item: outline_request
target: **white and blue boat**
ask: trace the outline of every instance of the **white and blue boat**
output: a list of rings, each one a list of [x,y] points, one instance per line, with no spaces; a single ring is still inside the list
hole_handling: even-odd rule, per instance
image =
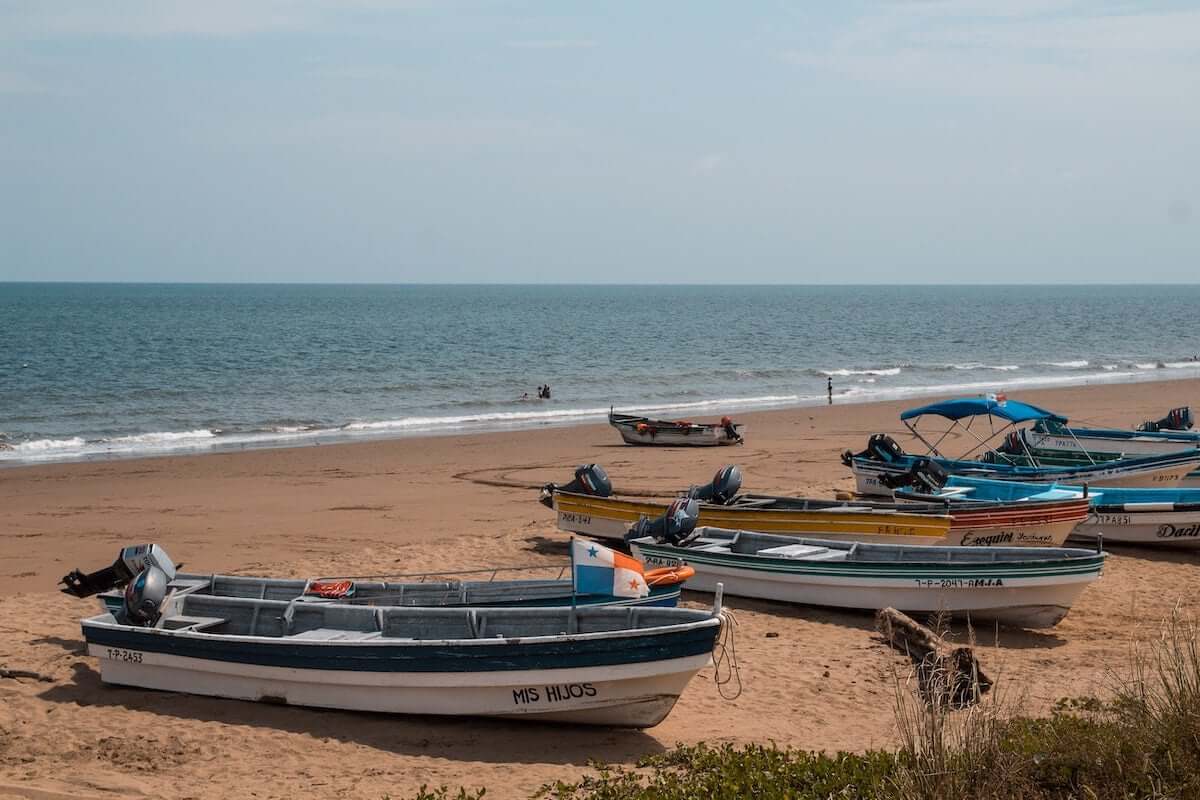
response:
[[[866,448],[860,453],[844,452],[843,461],[855,474],[858,491],[863,494],[890,496],[893,486],[905,482],[905,475],[925,461],[931,461],[948,473],[996,480],[1035,483],[1086,484],[1097,487],[1175,487],[1200,466],[1200,449],[1192,448],[1156,454],[1063,466],[1042,464],[1031,449],[1019,456],[991,446],[996,439],[1021,431],[1017,426],[1024,423],[1066,424],[1067,419],[1049,411],[998,395],[942,401],[902,412],[901,420],[915,438],[928,448],[926,455],[907,454],[891,436],[879,433],[871,437]],[[929,416],[950,420],[951,427],[931,434],[919,428],[919,420]],[[940,449],[948,439],[964,440],[972,444],[966,452],[950,459]]]
[[[490,716],[646,728],[664,720],[691,678],[708,664],[723,620],[718,608],[714,612],[674,608],[405,608],[317,604],[180,593],[169,598],[160,616],[149,626],[123,621],[109,612],[81,621],[89,655],[97,658],[104,683],[227,698],[349,710],[411,714]]]
[[[722,584],[727,595],[820,606],[873,611],[888,607],[915,613],[943,613],[1031,628],[1049,628],[1062,620],[1085,587],[1100,576],[1106,554],[1092,550],[1065,548],[989,547],[985,548],[909,545],[838,541],[701,527],[683,538],[640,536],[629,541],[634,555],[649,565],[688,564],[696,573],[686,584],[690,590],[714,591]]]
[[[373,605],[353,604],[344,582],[323,585],[326,598],[310,598],[279,581],[251,578],[245,582],[181,581],[170,558],[156,545],[125,548],[113,566],[88,575],[75,571],[64,578],[65,592],[84,597],[124,583],[120,607],[81,621],[88,653],[99,660],[101,680],[106,683],[227,698],[350,710],[412,714],[491,716],[645,728],[663,720],[693,676],[707,665],[724,620],[719,599],[711,612],[667,607],[559,604],[538,607],[408,606],[396,603]],[[640,564],[597,545],[587,545],[583,564],[573,557],[572,586],[580,585],[581,576],[616,595],[648,595]],[[263,597],[234,596],[244,590]],[[291,599],[265,599],[272,592]]]

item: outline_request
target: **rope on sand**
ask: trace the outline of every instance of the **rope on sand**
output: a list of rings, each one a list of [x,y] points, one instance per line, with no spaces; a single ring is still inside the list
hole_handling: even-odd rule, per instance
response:
[[[722,613],[725,621],[718,639],[715,643],[713,651],[714,672],[713,679],[721,697],[728,701],[736,700],[742,692],[743,686],[740,674],[740,667],[737,662],[734,629],[737,624],[736,616],[726,608]],[[726,694],[725,686],[735,682],[736,690],[731,694]],[[723,664],[726,670],[724,678],[721,673]]]
[[[568,472],[572,467],[551,464],[523,465],[473,470],[458,473],[451,476],[455,479],[471,482],[475,484],[505,488],[540,490],[546,486],[546,482],[524,481],[509,477],[508,472],[539,469],[561,469]],[[666,491],[628,490],[614,487],[613,494],[636,497],[659,498],[672,496],[674,492]]]

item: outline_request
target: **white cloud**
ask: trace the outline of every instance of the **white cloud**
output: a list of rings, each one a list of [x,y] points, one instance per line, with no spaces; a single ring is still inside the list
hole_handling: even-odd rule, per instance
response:
[[[1200,11],[1151,11],[1031,0],[1014,6],[999,4],[1006,14],[979,3],[931,2],[889,4],[855,20],[811,46],[790,48],[781,54],[783,61],[803,68],[833,72],[860,81],[896,87],[975,96],[1013,96],[1074,99],[1082,97],[1169,98],[1199,87],[1194,62],[1200,47]]]

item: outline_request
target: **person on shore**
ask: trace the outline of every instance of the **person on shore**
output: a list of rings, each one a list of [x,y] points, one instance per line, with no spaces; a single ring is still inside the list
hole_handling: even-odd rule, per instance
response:
[[[827,379],[828,404],[832,406],[832,390],[833,392],[832,378],[830,375]]]

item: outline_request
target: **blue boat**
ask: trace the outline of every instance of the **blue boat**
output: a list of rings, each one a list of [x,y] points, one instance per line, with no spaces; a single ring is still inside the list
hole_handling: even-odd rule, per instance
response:
[[[895,440],[883,433],[872,436],[862,453],[844,452],[842,461],[853,470],[860,494],[889,496],[893,486],[907,483],[912,470],[931,462],[947,473],[1007,481],[1077,485],[1160,488],[1177,486],[1191,473],[1200,469],[1200,448],[1178,449],[1170,452],[1060,466],[1041,463],[1034,449],[1026,448],[1020,456],[993,446],[997,439],[1024,432],[1018,426],[1025,423],[1065,426],[1068,420],[1059,414],[998,395],[946,400],[902,412],[901,420],[913,436],[928,449],[924,455],[907,454]],[[950,459],[939,449],[949,437],[964,438],[973,445],[963,454]],[[919,427],[924,417],[938,417],[952,422],[946,430],[930,432]]]

